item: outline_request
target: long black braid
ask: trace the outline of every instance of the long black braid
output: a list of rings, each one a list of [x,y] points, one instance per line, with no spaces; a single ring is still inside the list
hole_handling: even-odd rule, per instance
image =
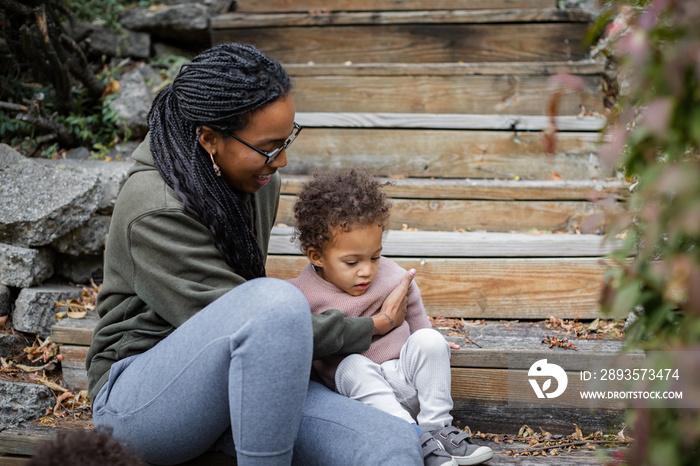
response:
[[[215,176],[209,156],[198,141],[201,126],[208,126],[225,137],[246,127],[252,112],[287,95],[291,89],[290,79],[279,63],[263,54],[253,46],[240,44],[224,44],[215,46],[200,54],[183,67],[171,86],[161,91],[156,97],[149,113],[150,145],[156,167],[166,182],[178,195],[188,210],[209,228],[217,248],[236,273],[247,279],[265,276],[264,258],[254,233],[249,226],[255,223],[235,192],[222,177]]]

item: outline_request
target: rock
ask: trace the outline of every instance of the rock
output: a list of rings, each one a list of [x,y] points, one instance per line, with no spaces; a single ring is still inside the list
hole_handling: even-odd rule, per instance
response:
[[[148,130],[148,125],[147,116],[153,102],[153,98],[149,88],[142,74],[136,69],[124,74],[120,81],[121,94],[110,103],[111,108],[125,121],[127,126],[131,132],[132,137],[139,138],[144,137]]]
[[[0,357],[6,358],[15,355],[20,354],[24,348],[28,346],[30,342],[23,336],[18,334],[0,334]]]
[[[67,159],[84,160],[89,160],[91,156],[90,151],[85,147],[78,147],[68,151],[65,155]]]
[[[127,161],[121,162],[113,161],[109,162],[96,160],[79,160],[59,159],[55,160],[47,159],[37,159],[38,162],[54,171],[65,170],[69,170],[88,177],[95,177],[97,182],[96,192],[95,196],[97,205],[96,212],[102,214],[111,214],[118,194],[120,190],[127,178],[128,172],[133,165],[133,161]],[[134,143],[132,147],[137,147],[138,143]]]
[[[11,307],[12,303],[11,296],[11,291],[7,286],[0,284],[0,317],[7,315],[11,312]]]
[[[5,285],[14,287],[25,288],[37,285],[41,283],[52,275],[54,271],[53,264],[53,255],[51,251],[45,248],[35,249],[24,248],[0,243],[0,283]]]
[[[16,330],[39,335],[45,337],[50,335],[51,327],[57,322],[55,318],[56,309],[55,302],[71,299],[80,299],[82,288],[70,286],[56,285],[45,285],[40,287],[26,288],[21,291],[15,302],[15,309],[13,315],[13,326]]]
[[[186,57],[190,61],[196,54],[179,47],[177,47],[171,44],[160,42],[154,42],[153,45],[154,52],[154,56],[158,58],[164,58],[170,56]]]
[[[206,0],[202,1],[196,0],[159,0],[159,4],[170,5],[193,4],[199,3],[202,4],[208,8],[210,15],[218,15],[230,11],[234,0]]]
[[[46,245],[87,221],[96,210],[97,177],[89,174],[81,174],[67,170],[52,170],[43,165],[23,156],[7,145],[0,143],[0,242],[26,247]]]
[[[152,41],[163,41],[187,48],[188,50],[205,48],[210,44],[209,27],[209,21],[210,13],[208,8],[197,1],[196,3],[178,4],[155,9],[145,8],[131,8],[123,12],[119,21],[122,26],[131,30],[150,33]]]
[[[52,247],[60,253],[67,254],[73,256],[79,256],[85,254],[101,254],[104,250],[106,239],[108,233],[111,216],[95,215],[85,224],[73,230],[52,243]]]
[[[78,257],[60,254],[56,258],[54,265],[55,269],[55,276],[73,283],[88,285],[93,281],[97,283],[102,281],[103,273],[103,265],[104,259],[102,254],[98,255],[82,255]]]
[[[143,140],[131,140],[129,141],[124,141],[115,145],[109,149],[109,156],[112,160],[120,162],[124,161],[130,163],[128,164],[133,164],[133,159],[130,158],[133,152]]]
[[[150,35],[146,33],[133,31],[124,29],[118,33],[108,26],[95,27],[85,40],[89,45],[90,52],[94,55],[102,55],[124,57],[130,57],[136,59],[145,59],[149,57],[151,45],[150,40]]]
[[[53,407],[55,403],[52,391],[47,387],[43,385],[0,380],[0,431],[9,428],[19,427],[22,423],[36,419],[44,415],[47,409]]]

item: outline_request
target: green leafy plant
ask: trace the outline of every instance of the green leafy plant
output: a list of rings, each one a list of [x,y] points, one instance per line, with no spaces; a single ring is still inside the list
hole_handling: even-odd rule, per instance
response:
[[[612,141],[601,152],[601,157],[622,170],[634,187],[628,202],[628,213],[620,217],[612,233],[625,240],[624,245],[612,255],[618,267],[608,271],[602,301],[604,309],[618,316],[630,315],[631,324],[626,335],[628,346],[651,350],[700,350],[700,67],[697,60],[700,54],[700,11],[695,0],[660,0],[627,2],[619,0],[608,2],[602,21],[613,19],[603,28],[612,39],[608,50],[611,59],[617,66],[621,95],[609,124]],[[667,466],[695,464],[700,453],[700,411],[689,408],[662,407],[650,412],[646,404],[638,404],[630,412],[630,422],[634,427],[637,441],[628,458],[630,464],[661,465]],[[690,362],[680,359],[684,352],[678,352],[675,362],[691,372]]]

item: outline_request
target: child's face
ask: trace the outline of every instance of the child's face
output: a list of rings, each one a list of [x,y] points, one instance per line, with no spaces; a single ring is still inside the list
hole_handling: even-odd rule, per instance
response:
[[[320,251],[314,248],[309,248],[308,255],[311,263],[318,268],[318,275],[352,296],[360,296],[365,292],[375,277],[378,269],[382,244],[383,228],[375,224],[354,225],[349,231],[335,230],[331,241]]]

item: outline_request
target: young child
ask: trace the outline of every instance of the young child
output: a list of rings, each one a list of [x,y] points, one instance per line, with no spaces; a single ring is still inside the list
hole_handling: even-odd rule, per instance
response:
[[[311,263],[292,282],[306,295],[313,313],[320,313],[330,309],[338,309],[347,317],[371,316],[380,312],[385,299],[399,284],[407,272],[393,261],[381,256],[383,235],[388,225],[391,206],[378,180],[363,171],[352,169],[331,171],[315,175],[303,187],[294,208],[295,236]],[[491,448],[470,444],[469,435],[452,426],[451,374],[449,345],[441,334],[432,328],[424,308],[418,287],[412,280],[407,293],[407,310],[404,322],[384,335],[374,335],[369,349],[362,353],[313,361],[313,369],[325,384],[339,393],[375,407],[412,423],[420,435],[426,465],[470,465],[481,464],[494,456]]]

